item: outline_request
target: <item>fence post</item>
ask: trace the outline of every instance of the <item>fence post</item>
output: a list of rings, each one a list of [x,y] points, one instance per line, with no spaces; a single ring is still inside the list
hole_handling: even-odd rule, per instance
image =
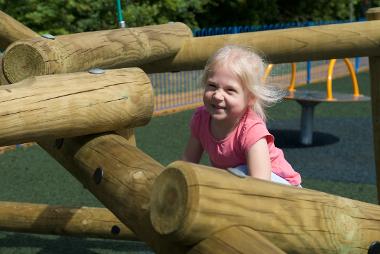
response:
[[[380,203],[380,57],[376,56],[370,56],[369,59],[369,64],[371,88],[371,93],[372,113],[373,131],[374,153],[376,172],[376,178],[378,199],[378,203]],[[368,20],[380,20],[380,8],[372,8],[367,11],[366,15]]]
[[[360,57],[355,57],[355,73],[358,73],[360,66]]]
[[[307,84],[310,84],[311,82],[311,61],[309,61],[311,60],[307,61]]]

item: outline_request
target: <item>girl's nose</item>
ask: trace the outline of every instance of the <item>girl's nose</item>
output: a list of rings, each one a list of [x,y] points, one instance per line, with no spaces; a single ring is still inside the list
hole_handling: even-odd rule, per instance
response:
[[[215,91],[213,95],[214,100],[218,101],[222,101],[224,99],[222,94],[220,93],[222,92]]]

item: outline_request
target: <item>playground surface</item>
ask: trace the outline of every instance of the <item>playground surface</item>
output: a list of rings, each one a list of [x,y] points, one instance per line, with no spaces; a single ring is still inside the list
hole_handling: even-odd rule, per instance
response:
[[[283,149],[286,157],[296,170],[300,172],[303,178],[303,187],[322,191],[371,203],[376,203],[375,170],[372,139],[371,107],[369,102],[353,103],[322,103],[316,107],[314,122],[314,143],[310,146],[303,146],[298,142],[300,113],[301,109],[295,101],[284,101],[269,110],[269,118],[268,127],[275,137],[277,146]],[[0,200],[9,201],[44,203],[55,205],[78,206],[102,206],[99,202],[44,151],[36,145],[8,150],[0,155]],[[62,253],[151,253],[144,243],[57,236],[47,236],[28,234],[0,232],[0,253],[8,254],[12,253],[29,254],[39,253],[43,254]],[[149,124],[136,130],[137,145],[145,152],[164,165],[180,158],[186,140],[189,133],[188,123],[192,114],[191,110],[180,113],[161,117],[153,118]],[[333,84],[334,92],[351,92],[351,82],[348,77],[334,80]],[[369,78],[368,73],[362,73],[357,76],[361,93],[369,95]],[[312,85],[312,89],[324,90],[324,84]],[[202,163],[208,163],[207,158],[203,158]]]

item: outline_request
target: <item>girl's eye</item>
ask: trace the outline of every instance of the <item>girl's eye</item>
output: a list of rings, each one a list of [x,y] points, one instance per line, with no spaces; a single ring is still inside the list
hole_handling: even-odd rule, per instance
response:
[[[216,88],[216,85],[211,83],[209,83],[208,86],[212,88]]]
[[[235,93],[237,91],[234,89],[228,89],[227,91],[230,93]]]

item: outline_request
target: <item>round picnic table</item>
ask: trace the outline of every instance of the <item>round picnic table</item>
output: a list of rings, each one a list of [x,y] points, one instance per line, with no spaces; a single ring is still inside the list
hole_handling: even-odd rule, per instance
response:
[[[289,92],[285,99],[297,101],[302,107],[300,128],[300,143],[304,145],[311,145],[313,142],[313,119],[315,106],[322,102],[336,103],[337,102],[360,102],[369,101],[370,97],[362,95],[356,96],[354,94],[340,93],[334,93],[334,97],[331,99],[327,99],[325,91],[307,90],[296,90],[294,91],[289,91]]]

